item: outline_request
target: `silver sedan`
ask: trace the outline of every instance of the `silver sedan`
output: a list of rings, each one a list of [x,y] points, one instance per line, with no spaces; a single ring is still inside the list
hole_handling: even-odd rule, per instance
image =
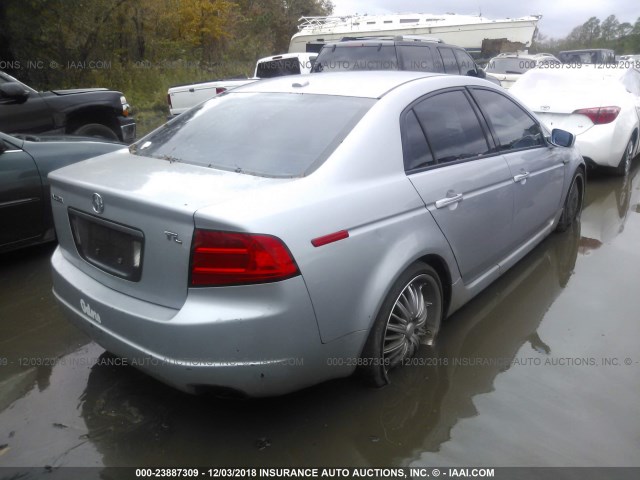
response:
[[[105,348],[162,381],[188,392],[211,391],[259,396],[282,394],[360,370],[371,385],[385,385],[391,370],[426,352],[435,341],[442,321],[517,262],[554,229],[565,230],[580,214],[585,186],[584,162],[573,146],[573,135],[562,130],[546,131],[529,110],[502,89],[478,78],[407,72],[356,72],[279,78],[257,82],[219,96],[184,113],[130,147],[58,170],[50,175],[53,210],[60,245],[52,257],[54,294],[71,320]]]

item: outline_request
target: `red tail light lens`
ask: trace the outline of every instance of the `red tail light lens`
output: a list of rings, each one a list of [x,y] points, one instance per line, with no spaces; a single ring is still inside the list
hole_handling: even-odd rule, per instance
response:
[[[167,94],[167,101],[170,108],[172,108],[171,95],[169,94]]]
[[[196,229],[192,249],[191,272],[191,286],[207,286],[236,285],[262,283],[283,280],[299,274],[298,268],[288,249],[281,240],[274,236],[227,232],[202,230]]]
[[[226,91],[226,88],[222,87],[216,87],[215,92],[216,90],[216,95],[220,94]]]
[[[613,122],[617,117],[620,112],[620,107],[614,106],[608,106],[606,107],[600,107],[580,109],[573,112],[575,114],[581,114],[586,116],[596,125],[603,124],[607,124]]]

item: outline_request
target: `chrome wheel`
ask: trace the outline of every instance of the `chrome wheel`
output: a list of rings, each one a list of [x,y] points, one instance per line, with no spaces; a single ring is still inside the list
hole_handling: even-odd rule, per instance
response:
[[[432,345],[440,325],[441,312],[440,287],[432,276],[428,274],[420,274],[412,279],[403,289],[395,301],[387,320],[383,340],[383,356],[388,370],[402,363],[403,360],[414,355],[421,344]]]
[[[424,262],[416,262],[400,275],[389,290],[378,312],[362,351],[359,370],[363,377],[370,385],[378,387],[388,384],[390,380],[388,373],[392,368],[403,364],[404,360],[415,354],[421,344],[433,344],[439,329],[444,310],[444,297],[440,277],[434,268]]]

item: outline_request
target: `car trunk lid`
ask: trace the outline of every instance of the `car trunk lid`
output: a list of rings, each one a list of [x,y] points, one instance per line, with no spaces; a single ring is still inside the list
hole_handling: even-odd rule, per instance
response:
[[[231,200],[266,185],[287,180],[271,179],[133,155],[125,150],[116,152],[63,168],[50,174],[51,189],[54,218],[61,248],[66,258],[86,274],[114,290],[166,307],[178,308],[184,303],[188,289],[190,252],[194,226],[194,214],[200,208]],[[238,226],[228,224],[220,225],[220,229],[237,230]]]

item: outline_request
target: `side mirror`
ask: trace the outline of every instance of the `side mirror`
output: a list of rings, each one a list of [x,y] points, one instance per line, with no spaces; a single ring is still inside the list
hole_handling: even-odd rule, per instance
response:
[[[0,98],[7,98],[12,99],[18,101],[25,101],[28,97],[30,93],[28,89],[16,82],[8,82],[0,85]]]
[[[571,133],[567,131],[560,129],[552,129],[550,141],[553,145],[563,147],[573,147],[575,140],[575,136]]]

